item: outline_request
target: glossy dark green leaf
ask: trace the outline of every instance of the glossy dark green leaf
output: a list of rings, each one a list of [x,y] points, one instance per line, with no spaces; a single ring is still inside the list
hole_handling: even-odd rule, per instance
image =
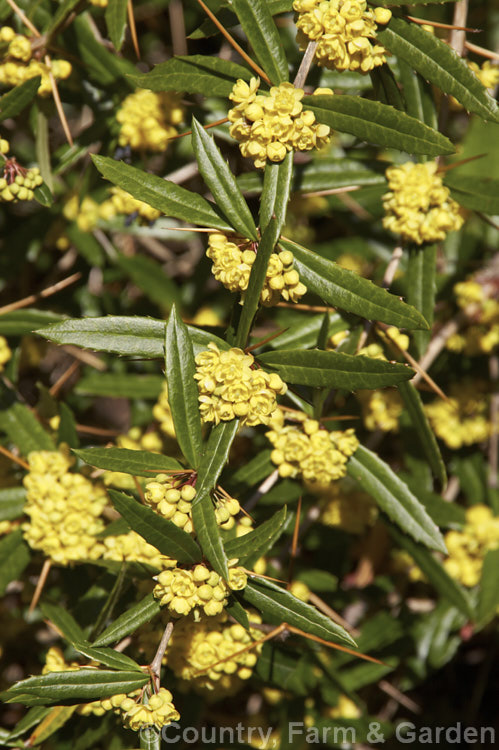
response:
[[[347,463],[347,471],[350,476],[355,479],[368,494],[375,499],[379,506],[404,532],[431,549],[446,553],[446,547],[442,536],[437,526],[432,520],[424,507],[407,486],[386,463],[362,445],[357,450]]]
[[[162,309],[170,309],[174,303],[180,302],[180,293],[177,285],[168,277],[160,264],[147,256],[139,255],[130,256],[118,255],[116,259],[117,264],[143,292],[146,297],[157,305]]]
[[[413,154],[423,154],[431,156],[454,153],[454,146],[445,136],[416,119],[389,106],[357,96],[341,95],[306,96],[303,100],[304,106],[315,113],[317,121],[328,125],[333,129],[351,134],[366,142],[397,149]]]
[[[266,580],[251,578],[248,582],[243,594],[244,598],[254,606],[267,618],[277,624],[286,623],[299,629],[308,634],[314,635],[328,641],[343,641],[355,647],[355,643],[346,630],[327,617],[314,607],[298,599],[286,590],[271,582]]]
[[[228,98],[237,79],[249,81],[254,74],[249,69],[230,61],[204,55],[194,55],[190,56],[177,56],[154,67],[152,71],[146,74],[130,76],[135,86],[156,91],[174,90],[189,93],[224,97]]]
[[[125,36],[127,20],[127,0],[109,0],[105,12],[105,19],[110,40],[117,51],[121,49]]]
[[[431,85],[407,63],[402,59],[398,59],[400,81],[402,85],[406,107],[406,112],[412,117],[414,117],[434,129],[438,129],[438,121],[433,92]]]
[[[104,396],[120,398],[157,399],[161,392],[164,381],[164,377],[160,375],[129,373],[105,373],[92,371],[82,377],[75,386],[75,393],[93,396]]]
[[[41,80],[41,76],[36,76],[25,81],[0,97],[0,122],[6,119],[15,117],[21,113],[29,103],[33,100],[37,93]]]
[[[188,36],[189,39],[200,39],[220,33],[219,29],[210,19],[206,19],[201,26]],[[292,11],[292,0],[268,0],[267,5],[270,12],[273,15]],[[235,14],[227,8],[222,8],[217,14],[217,19],[223,24],[224,28],[228,29],[239,24],[239,20]]]
[[[431,337],[431,328],[433,324],[436,290],[436,264],[437,258],[436,253],[437,245],[430,245],[420,248],[412,247],[409,251],[409,258],[407,270],[407,301],[421,313],[430,326],[430,330],[419,330],[414,332],[411,339],[415,348],[415,356],[419,360],[425,352]]]
[[[76,421],[73,413],[69,406],[62,401],[59,408],[59,413],[60,421],[57,434],[57,444],[64,443],[71,448],[78,448],[79,444],[79,440],[76,428]]]
[[[444,93],[454,97],[468,110],[487,120],[499,121],[499,111],[497,104],[467,65],[465,60],[458,55],[450,46],[436,36],[427,32],[419,26],[393,16],[387,27],[377,33],[377,37],[382,44],[399,58],[404,60],[426,80],[441,89]]]
[[[227,223],[214,206],[200,195],[155,175],[146,172],[137,168],[110,158],[97,155],[92,155],[93,162],[104,178],[124,189],[135,198],[144,202],[160,211],[165,215],[205,227],[211,227],[224,231],[233,231],[232,227]]]
[[[280,245],[292,252],[295,258],[295,266],[299,273],[302,281],[310,291],[318,295],[326,302],[334,306],[362,317],[409,329],[427,329],[428,325],[419,311],[403,302],[399,298],[353,272],[342,268],[338,265],[295,243],[281,240]]]
[[[22,516],[26,497],[26,490],[22,487],[13,487],[0,489],[0,521],[13,520]]]
[[[0,539],[0,596],[3,596],[8,585],[12,580],[17,580],[28,564],[30,560],[30,553],[29,548],[24,541],[21,529],[16,529]]]
[[[193,116],[192,123],[192,144],[199,171],[212,194],[219,209],[227,220],[242,237],[253,240],[257,240],[257,230],[251,213],[226,160],[222,155],[212,136],[207,132]]]
[[[231,5],[237,16],[252,48],[252,52],[272,83],[276,85],[288,80],[288,65],[282,43],[270,10],[265,0],[232,0]]]
[[[192,468],[197,469],[200,462],[202,451],[202,442],[201,419],[199,409],[199,392],[197,382],[194,378],[196,368],[191,340],[186,326],[178,314],[175,305],[172,309],[166,328],[165,347],[165,359],[166,377],[168,385],[168,398],[176,433],[176,438],[183,454]]]
[[[259,214],[261,231],[264,231],[273,217],[277,222],[277,231],[280,234],[285,221],[291,186],[291,182],[293,177],[293,152],[288,152],[283,161],[278,163],[269,162],[265,165],[263,185],[260,201],[260,209]]]
[[[109,471],[121,472],[135,476],[141,476],[153,479],[156,474],[176,470],[182,470],[182,466],[176,459],[147,451],[116,448],[95,447],[77,450],[73,451],[81,459],[92,466]]]
[[[369,74],[372,81],[375,98],[381,102],[392,106],[401,111],[405,111],[405,102],[393,73],[387,63],[372,69]]]
[[[40,606],[42,612],[45,618],[51,621],[69,642],[81,641],[85,641],[85,635],[83,630],[71,614],[66,608],[47,602],[42,602]]]
[[[420,395],[413,385],[409,382],[399,383],[398,386],[404,405],[409,414],[411,421],[433,474],[444,488],[447,481],[446,469],[441,455],[439,446],[435,436],[431,428],[422,403]]]
[[[71,28],[75,38],[75,48],[72,52],[81,59],[86,67],[87,73],[92,80],[98,82],[100,86],[109,86],[126,83],[131,88],[135,88],[128,79],[127,73],[135,72],[134,66],[127,60],[113,54],[97,39],[87,13],[80,13],[72,23]]]
[[[161,609],[159,602],[155,599],[151,593],[128,609],[121,615],[97,638],[93,644],[94,647],[106,646],[119,641],[125,637],[133,633],[141,626],[149,622],[160,613]]]
[[[283,350],[268,352],[259,356],[259,363],[276,370],[287,383],[317,387],[341,388],[352,391],[359,389],[373,389],[395,384],[413,377],[414,371],[404,365],[395,364],[367,357],[350,355],[314,349],[305,351],[297,350]]]
[[[271,550],[283,531],[285,526],[287,509],[285,505],[269,519],[261,524],[253,531],[241,537],[229,540],[225,544],[225,550],[229,559],[236,558],[244,565],[250,567],[261,557]]]
[[[93,661],[97,661],[98,663],[115,670],[134,671],[142,673],[141,667],[133,659],[126,655],[106,647],[94,647],[85,641],[76,641],[72,644],[77,651]]]
[[[126,494],[110,489],[109,494],[115,508],[129,524],[131,528],[139,534],[150,544],[158,549],[160,553],[176,560],[181,563],[192,564],[201,561],[201,552],[198,546],[191,536],[171,522]]]
[[[7,742],[7,741],[12,742],[40,723],[49,713],[52,709],[41,707],[34,707],[29,709],[25,715],[19,720],[13,730],[0,738],[0,741]]]
[[[60,3],[55,12],[51,17],[51,21],[47,29],[45,29],[45,33],[49,35],[54,33],[54,32],[60,25],[78,3],[79,0],[64,0]]]
[[[499,578],[498,574],[499,566],[499,549],[489,549],[484,556],[479,592],[476,617],[479,625],[483,626],[496,616],[499,603]]]
[[[237,330],[236,341],[236,346],[245,348],[254,317],[259,306],[260,296],[266,276],[267,269],[270,257],[276,245],[279,235],[279,227],[276,219],[271,219],[268,224],[258,245],[256,260],[252,266],[247,291],[246,289],[243,307]]]
[[[499,214],[499,179],[491,177],[485,177],[478,175],[461,175],[457,169],[444,174],[444,184],[450,188],[452,197],[459,203],[466,208],[488,214],[496,215]]]
[[[136,672],[103,670],[87,668],[75,671],[55,672],[22,680],[3,693],[2,697],[7,703],[16,702],[27,703],[26,698],[43,699],[46,704],[71,703],[77,703],[88,702],[121,693],[128,693],[143,687],[149,680],[149,675],[140,675]]]
[[[54,442],[28,407],[16,400],[15,394],[4,385],[0,383],[0,429],[5,432],[12,443],[17,446],[23,455],[27,455],[30,451],[43,450],[56,450]]]

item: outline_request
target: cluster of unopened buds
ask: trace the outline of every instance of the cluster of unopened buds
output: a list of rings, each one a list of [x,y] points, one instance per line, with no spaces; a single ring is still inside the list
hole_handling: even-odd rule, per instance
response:
[[[345,476],[348,458],[354,454],[359,444],[353,429],[342,431],[329,431],[321,427],[318,421],[308,418],[304,413],[294,413],[292,418],[297,420],[295,424],[286,425],[283,411],[279,409],[273,414],[270,425],[272,429],[265,434],[274,447],[271,456],[272,463],[278,465],[279,476],[295,478],[301,475],[311,489],[319,489],[328,485],[333,481]]]
[[[206,422],[219,422],[240,418],[246,425],[268,424],[271,414],[277,407],[276,396],[286,394],[287,386],[275,372],[270,374],[260,369],[254,369],[254,357],[238,348],[232,348],[227,351],[220,351],[214,342],[210,342],[207,351],[200,352],[196,357],[196,373],[194,377],[198,382],[201,419]]]
[[[454,290],[458,306],[463,312],[466,317],[468,324],[462,332],[457,332],[447,340],[446,345],[449,350],[457,352],[463,352],[467,355],[490,354],[499,344],[499,301],[497,297],[497,278],[499,271],[499,258],[496,258],[490,267],[455,285]]]
[[[119,561],[126,561],[144,563],[158,569],[161,569],[164,558],[159,551],[136,532],[131,530],[129,533],[125,534],[103,536],[100,540],[103,549],[102,554],[103,559]]]
[[[5,159],[0,178],[0,201],[7,202],[28,201],[33,199],[34,195],[34,190],[43,183],[39,168],[35,167],[31,168],[25,168],[20,165],[14,157]],[[9,142],[1,138],[0,143],[0,154],[6,154],[9,150]]]
[[[489,419],[489,401],[486,390],[486,386],[480,381],[475,380],[452,384],[449,391],[449,398],[445,401],[439,398],[424,407],[435,434],[446,443],[449,448],[456,450],[462,447],[485,441],[490,437],[492,431]]]
[[[182,484],[180,479],[164,474],[158,474],[154,480],[146,484],[144,496],[145,502],[159,514],[172,522],[187,533],[193,533],[192,514],[192,502],[196,495],[195,487],[187,483]]]
[[[3,61],[0,65],[0,84],[10,87],[18,86],[27,80],[41,75],[41,81],[38,91],[38,95],[45,96],[50,95],[52,88],[50,74],[56,79],[67,79],[73,70],[71,64],[65,60],[51,60],[50,65],[36,58],[37,53],[33,49],[32,44],[29,38],[16,32],[12,27],[4,26],[0,28],[0,53],[3,57]]]
[[[383,205],[385,212],[383,226],[403,239],[420,245],[427,242],[434,242],[444,240],[448,232],[460,229],[464,221],[459,212],[459,206],[450,196],[449,189],[443,185],[442,178],[437,172],[437,163],[433,161],[419,164],[407,162],[399,166],[389,167],[386,171],[389,190],[383,197]]]
[[[164,560],[163,565],[165,569],[156,578],[157,583],[152,594],[160,601],[161,606],[167,606],[172,615],[185,616],[194,609],[194,615],[198,617],[201,609],[208,616],[213,616],[221,613],[227,602],[231,590],[240,590],[245,588],[247,581],[247,576],[243,569],[235,566],[236,560],[229,561],[229,576],[227,584],[220,575],[203,564],[199,564],[191,568],[180,568],[175,560]]]
[[[176,126],[182,122],[184,115],[184,109],[181,103],[181,95],[170,91],[156,93],[145,89],[138,89],[126,97],[116,115],[116,119],[120,125],[119,142],[120,146],[129,146],[133,149],[138,149],[161,152],[167,148],[169,140],[177,135]]]
[[[445,536],[445,541],[449,556],[444,562],[444,567],[451,576],[460,581],[463,585],[471,587],[477,585],[480,581],[483,565],[483,559],[487,551],[499,548],[499,517],[494,515],[489,507],[481,504],[477,504],[468,508],[466,512],[466,522],[462,531],[450,530]]]
[[[197,621],[191,616],[182,619],[176,624],[166,653],[168,665],[176,676],[197,692],[219,698],[236,692],[251,675],[262,647],[261,642],[250,648],[261,636],[258,630],[250,627],[249,631],[238,624],[230,624],[227,613],[223,612],[213,617],[202,616]],[[249,612],[250,623],[261,623],[261,619],[257,613]]]
[[[221,233],[213,233],[209,235],[207,255],[213,262],[212,271],[215,277],[219,281],[230,291],[241,293],[241,304],[243,305],[252,267],[256,259],[258,244],[246,239],[231,241],[227,236]],[[267,268],[265,280],[260,296],[260,302],[266,306],[272,306],[277,304],[281,298],[287,301],[296,302],[307,292],[306,286],[300,280],[298,272],[293,268],[294,262],[293,254],[287,250],[271,253]]]
[[[293,8],[298,14],[296,24],[298,31],[298,40],[301,49],[305,49],[309,42],[316,42],[315,59],[319,65],[341,71],[347,70],[365,73],[386,62],[386,49],[376,39],[377,24],[385,25],[391,20],[391,11],[383,7],[368,8],[365,0],[294,0]]]
[[[271,88],[269,95],[258,94],[260,79],[252,78],[249,84],[241,79],[236,82],[229,97],[236,105],[228,111],[228,118],[231,123],[229,134],[240,143],[240,151],[243,156],[253,159],[256,168],[263,168],[268,160],[275,162],[281,162],[290,150],[305,151],[321,147],[328,143],[330,135],[330,126],[317,123],[314,113],[309,110],[304,110],[301,101],[304,95],[304,91],[287,82]],[[331,89],[314,92],[332,94]]]

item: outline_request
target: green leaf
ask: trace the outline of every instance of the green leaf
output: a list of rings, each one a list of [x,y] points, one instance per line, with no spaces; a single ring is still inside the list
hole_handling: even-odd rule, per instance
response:
[[[363,446],[360,446],[347,463],[347,472],[352,478],[356,479],[363,489],[376,500],[379,506],[403,531],[414,539],[430,548],[446,553],[446,547],[441,533],[420,502],[389,466],[376,455]]]
[[[96,351],[102,351],[125,356],[131,356],[147,359],[163,359],[166,324],[164,320],[135,316],[109,316],[92,318],[70,319],[35,332],[56,344],[70,344]],[[191,326],[187,326],[193,345],[195,354],[207,348],[209,342],[213,341],[222,350],[230,348],[228,344],[213,334]]]
[[[96,447],[72,451],[81,459],[92,466],[110,471],[122,472],[134,476],[141,476],[153,479],[156,474],[176,470],[182,470],[182,466],[176,459],[147,451],[114,448]]]
[[[25,81],[0,97],[0,123],[8,118],[13,118],[20,114],[36,95],[41,81],[41,76],[36,76]]]
[[[140,742],[140,750],[161,750],[161,742],[162,738],[161,731],[154,725],[150,725],[141,729],[139,736]]]
[[[93,644],[94,647],[106,646],[112,643],[118,642],[128,635],[132,634],[141,626],[149,622],[160,613],[161,609],[159,602],[155,599],[151,593],[139,602],[128,609],[121,615],[97,638]]]
[[[287,510],[286,505],[269,519],[261,524],[253,531],[239,538],[232,539],[226,542],[224,546],[228,559],[237,558],[243,565],[251,567],[257,560],[271,550],[284,529],[285,525]]]
[[[278,163],[269,162],[265,165],[263,186],[260,201],[260,210],[259,215],[261,231],[265,230],[273,217],[277,220],[277,227],[276,231],[280,234],[285,221],[291,186],[291,182],[293,177],[293,152],[288,152],[283,161]]]
[[[412,339],[415,349],[415,358],[420,359],[426,350],[431,336],[431,328],[433,324],[436,289],[436,245],[429,245],[422,248],[410,247],[407,271],[407,302],[420,311],[430,326],[430,330],[414,332]]]
[[[187,328],[178,314],[175,305],[172,309],[166,328],[165,347],[165,357],[166,375],[168,386],[168,398],[175,428],[176,438],[183,454],[192,468],[197,469],[199,465],[202,449],[201,419],[199,409],[199,392],[197,382],[194,378],[196,368],[191,340]]]
[[[303,283],[312,291],[329,304],[362,317],[409,329],[428,328],[428,324],[417,310],[403,302],[396,296],[377,286],[370,281],[320,256],[293,242],[281,241],[280,245],[294,254],[295,266]]]
[[[344,641],[351,645],[356,645],[347,631],[312,606],[299,600],[286,590],[271,582],[266,580],[251,578],[243,592],[244,598],[258,609],[265,617],[270,619],[277,624],[286,623],[299,629],[308,634],[314,635],[328,641]]]
[[[34,191],[34,199],[41,205],[45,207],[49,207],[53,204],[54,200],[53,194],[50,189],[46,183],[42,183],[42,184],[36,187]]]
[[[306,96],[302,101],[305,107],[315,113],[317,121],[326,124],[339,131],[349,133],[366,142],[397,149],[413,154],[425,154],[431,156],[453,153],[455,149],[450,141],[443,135],[412,117],[389,106],[357,96],[341,95]]]
[[[124,189],[135,198],[144,202],[160,211],[167,216],[205,227],[212,227],[226,232],[234,229],[221,217],[217,208],[201,196],[162,178],[113,159],[97,155],[92,155],[93,162],[104,178]]]
[[[174,303],[180,302],[180,294],[178,286],[167,276],[161,265],[151,258],[142,255],[126,256],[119,254],[116,259],[116,262],[143,292],[147,298],[163,309],[170,309]]]
[[[0,521],[11,520],[19,518],[23,513],[24,505],[26,497],[26,490],[22,487],[14,487],[8,488],[0,489]]]
[[[202,55],[194,55],[192,56],[177,56],[156,66],[147,74],[129,76],[135,86],[156,91],[175,90],[190,93],[228,98],[237,79],[249,81],[254,74],[246,68],[235,63],[215,57]]]
[[[200,39],[220,33],[218,28],[210,19],[206,19],[197,30],[188,35],[188,39]],[[273,15],[292,11],[292,0],[268,0],[267,5],[270,12]],[[222,8],[217,14],[217,19],[223,24],[224,28],[228,29],[239,24],[237,16],[232,12],[226,8]]]
[[[240,191],[235,178],[220,150],[215,143],[213,136],[209,135],[194,116],[192,122],[192,144],[199,171],[212,194],[217,206],[238,233],[247,239],[256,240],[258,235],[253,218],[246,202]]]
[[[389,532],[398,545],[408,552],[439,594],[450,602],[461,612],[469,618],[473,618],[473,612],[468,594],[459,583],[449,576],[442,564],[426,549],[416,544],[406,536],[402,534],[390,524],[388,524]]]
[[[43,707],[34,707],[29,709],[27,713],[16,723],[15,729],[4,737],[1,737],[0,741],[11,742],[24,734],[31,729],[36,726],[50,713],[51,709]]]
[[[350,355],[314,349],[312,350],[283,350],[267,352],[259,356],[259,362],[276,370],[288,383],[318,387],[341,388],[351,391],[359,389],[372,389],[395,384],[413,377],[414,371],[404,365],[395,364],[367,357]]]
[[[129,373],[105,373],[92,371],[80,379],[75,387],[75,393],[94,396],[105,396],[119,398],[146,399],[157,399],[161,393],[164,377],[160,375]]]
[[[444,488],[447,481],[446,469],[442,458],[437,440],[431,428],[422,403],[420,395],[413,385],[409,382],[398,384],[399,391],[403,400],[405,407],[409,414],[413,426],[418,436],[428,462],[433,474]]]
[[[106,48],[96,37],[87,13],[80,13],[72,23],[71,29],[75,36],[75,47],[72,52],[79,57],[86,69],[87,74],[101,87],[125,83],[134,88],[125,73],[135,72],[134,66],[124,58],[120,58],[110,52]]]
[[[434,129],[438,129],[438,121],[432,87],[426,80],[416,72],[404,60],[400,59],[398,61],[400,80],[402,84],[406,107],[407,114],[419,120]]]
[[[479,175],[462,175],[456,170],[444,174],[444,184],[450,188],[452,197],[459,203],[466,208],[483,213],[494,215],[499,214],[499,179],[495,179],[491,177],[483,177]]]
[[[274,471],[275,467],[270,460],[270,450],[262,450],[253,458],[241,465],[228,479],[226,484],[224,480],[224,486],[237,494],[237,492],[245,489],[254,487],[266,477]]]
[[[57,444],[65,443],[72,448],[77,448],[79,445],[79,439],[77,434],[75,417],[71,409],[63,402],[60,403],[59,410],[60,422],[57,435]]]
[[[77,641],[72,644],[77,651],[90,659],[110,668],[115,670],[134,671],[142,673],[141,667],[133,659],[126,655],[106,647],[92,647],[87,641]]]
[[[32,451],[43,450],[56,450],[54,443],[48,434],[43,428],[29,408],[16,400],[15,394],[0,383],[0,429],[6,433],[10,441],[16,445],[24,456]]]
[[[388,26],[382,30],[377,30],[377,39],[388,49],[399,58],[404,60],[426,80],[439,88],[446,94],[454,97],[469,111],[477,114],[484,119],[499,121],[499,111],[496,103],[465,62],[448,44],[413,23],[409,23],[399,18],[392,17]]]
[[[61,322],[63,320],[63,316],[47,311],[27,308],[5,313],[0,316],[0,335],[23,335],[34,332],[38,328]]]
[[[42,602],[40,606],[42,612],[45,618],[51,621],[69,642],[72,643],[85,640],[85,635],[83,630],[68,610],[57,605],[46,602]]]
[[[477,611],[477,620],[479,625],[482,626],[486,624],[495,617],[499,604],[499,577],[497,574],[499,567],[499,548],[497,549],[489,549],[486,553],[484,558],[478,598]]]
[[[47,705],[63,703],[70,704],[88,702],[122,693],[129,693],[142,687],[150,680],[148,675],[139,675],[134,671],[116,671],[93,669],[89,668],[76,671],[54,672],[20,681],[0,696],[8,703],[19,702],[29,705],[30,699],[42,699]]]
[[[198,546],[191,536],[171,522],[126,494],[110,489],[109,494],[112,502],[116,509],[129,524],[131,528],[139,534],[150,544],[157,548],[160,553],[176,560],[181,563],[192,564],[200,562],[201,558],[201,552]]]
[[[403,97],[393,74],[388,64],[386,63],[372,69],[369,74],[373,84],[373,89],[376,99],[385,104],[388,104],[401,111],[405,111],[405,103]]]
[[[253,53],[273,84],[276,85],[289,80],[287,60],[276,26],[269,9],[266,0],[232,0],[232,6],[251,45]]]
[[[78,707],[74,705],[72,706],[56,706],[52,708],[48,714],[30,736],[27,740],[27,745],[30,747],[39,745],[44,742],[67,723]]]
[[[3,596],[8,585],[12,580],[17,580],[28,564],[30,560],[30,554],[29,549],[23,539],[23,534],[21,529],[16,529],[0,539],[0,596]]]
[[[127,20],[127,0],[109,0],[105,12],[105,19],[110,40],[117,51],[121,49],[124,40]]]
[[[50,36],[54,33],[54,32],[74,8],[78,4],[79,0],[63,0],[59,5],[51,18],[51,21],[47,29],[45,29],[45,33]]]
[[[235,346],[244,348],[246,344],[251,328],[253,320],[259,305],[261,291],[265,280],[268,265],[270,257],[276,245],[277,240],[279,236],[279,227],[276,219],[271,219],[268,224],[258,245],[256,259],[251,268],[250,276],[247,289],[245,294],[243,307],[237,330],[236,341]]]
[[[79,255],[91,266],[96,266],[101,269],[105,264],[105,255],[101,246],[92,233],[80,230],[76,223],[74,222],[65,228],[65,233],[72,244],[76,249]]]

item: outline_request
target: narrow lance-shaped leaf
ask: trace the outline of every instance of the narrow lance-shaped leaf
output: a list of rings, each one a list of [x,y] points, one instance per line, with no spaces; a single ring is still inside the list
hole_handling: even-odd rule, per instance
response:
[[[161,392],[165,378],[161,375],[129,373],[105,373],[93,371],[82,377],[76,385],[75,390],[77,394],[96,396],[106,396],[118,398],[157,399]]]
[[[495,215],[499,214],[499,180],[492,177],[485,177],[478,175],[460,175],[457,169],[444,175],[444,184],[450,188],[452,197],[459,203],[466,208],[480,212]]]
[[[362,488],[375,499],[381,509],[407,534],[417,541],[422,543],[428,547],[446,553],[446,548],[443,538],[438,528],[428,514],[424,507],[390,467],[375,454],[363,446],[359,446],[356,452],[349,460],[347,467],[347,471],[350,476],[358,481]]]
[[[430,245],[422,248],[412,247],[409,251],[409,259],[407,271],[407,299],[409,303],[419,310],[428,322],[430,329],[433,323],[436,289],[436,245]],[[425,352],[431,336],[431,330],[420,330],[414,332],[412,336],[416,358],[420,359]]]
[[[103,647],[92,647],[87,641],[76,641],[72,643],[76,650],[88,658],[112,669],[134,671],[141,673],[141,667],[133,659],[126,655],[109,648]]]
[[[29,103],[33,100],[37,93],[41,80],[40,75],[25,81],[8,92],[2,95],[0,99],[0,122],[8,118],[15,117],[22,112]]]
[[[142,625],[149,622],[160,613],[161,609],[159,603],[153,596],[153,594],[149,594],[139,602],[131,607],[122,614],[97,638],[93,644],[94,647],[105,646],[119,641],[128,635],[132,634]]]
[[[243,565],[250,566],[258,559],[263,556],[272,548],[284,529],[286,518],[287,509],[285,505],[281,510],[277,511],[271,518],[261,524],[253,531],[240,538],[232,539],[225,543],[225,549],[226,553],[229,558],[238,558]]]
[[[82,641],[85,639],[85,633],[68,610],[57,605],[45,602],[42,602],[41,609],[44,616],[54,624],[57,628],[69,642]]]
[[[187,328],[173,306],[166,328],[165,349],[165,357],[166,375],[168,386],[168,398],[175,428],[176,438],[183,453],[187,460],[194,469],[198,468],[202,451],[202,444],[201,421],[199,409],[199,393],[197,383],[194,377],[196,370],[192,345]]]
[[[198,546],[191,536],[171,522],[126,494],[113,490],[109,490],[110,497],[116,509],[129,524],[131,528],[139,534],[150,544],[157,548],[162,554],[186,564],[193,564],[201,561],[201,552]]]
[[[300,278],[310,291],[315,293],[326,302],[347,312],[353,313],[365,318],[409,329],[427,329],[428,325],[419,311],[403,302],[399,298],[358,275],[320,256],[293,242],[285,240],[280,242],[281,246],[293,253],[295,260],[295,266],[299,273]]]
[[[23,510],[26,497],[26,491],[24,487],[14,487],[8,488],[0,489],[0,521],[11,520],[19,518],[23,514]]]
[[[95,447],[77,450],[73,451],[77,456],[90,465],[104,470],[121,472],[135,476],[144,476],[152,479],[156,473],[182,470],[182,465],[175,459],[148,451],[144,451],[116,448]]]
[[[477,617],[478,623],[481,627],[486,624],[496,615],[499,604],[499,577],[497,574],[499,567],[499,549],[489,549],[484,556],[477,608]]]
[[[315,113],[317,121],[328,125],[334,129],[351,134],[366,142],[397,149],[414,154],[425,154],[431,156],[453,153],[455,149],[450,141],[440,133],[414,118],[389,106],[357,96],[341,95],[306,96],[303,100],[304,106]]]
[[[422,122],[431,127],[437,129],[438,123],[436,110],[432,87],[420,74],[413,70],[411,66],[403,60],[398,60],[400,80],[402,84],[406,107],[407,114],[418,119]]]
[[[485,119],[499,121],[499,110],[496,103],[462,58],[447,44],[417,25],[393,16],[388,26],[377,33],[377,39],[399,58],[404,60],[426,80],[438,87],[446,94],[455,97],[468,111],[473,112]]]
[[[121,49],[125,36],[127,12],[127,0],[108,0],[105,16],[106,23],[110,39],[117,52]]]
[[[222,218],[216,208],[201,196],[164,179],[110,158],[94,155],[92,159],[97,168],[105,178],[128,192],[135,198],[144,202],[160,211],[167,216],[176,218],[191,223],[226,231],[232,231],[232,227]]]
[[[18,579],[30,561],[30,549],[24,541],[21,529],[17,529],[0,539],[0,596],[3,596],[8,585],[12,581]]]
[[[16,400],[15,393],[0,383],[0,422],[2,429],[8,436],[10,441],[16,445],[24,455],[37,450],[55,450],[55,445],[51,437],[43,428],[29,408]]]
[[[199,170],[219,209],[236,231],[246,238],[253,240],[257,240],[257,230],[252,216],[247,204],[227,163],[216,144],[213,137],[207,133],[194,116],[192,122],[192,144]]]
[[[314,349],[305,351],[297,350],[280,350],[265,353],[259,356],[259,362],[278,371],[288,383],[318,387],[340,388],[352,391],[359,389],[373,389],[394,384],[411,378],[415,373],[405,365],[395,364],[370,358]]]
[[[264,231],[273,217],[277,220],[277,230],[280,235],[280,233],[285,221],[291,186],[291,182],[293,177],[293,151],[287,153],[282,162],[278,163],[267,162],[265,166],[263,186],[260,201],[260,209],[259,214],[261,231]]]
[[[273,84],[276,85],[288,80],[288,65],[283,47],[272,15],[265,0],[232,0],[232,6],[252,47],[255,56]]]

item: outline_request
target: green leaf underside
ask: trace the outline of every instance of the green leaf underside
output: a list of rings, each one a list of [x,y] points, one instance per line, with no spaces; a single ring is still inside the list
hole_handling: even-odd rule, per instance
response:
[[[445,174],[444,179],[444,184],[450,188],[452,197],[459,203],[466,208],[483,213],[495,215],[499,214],[499,179],[490,178],[477,175],[460,175],[457,169]]]
[[[276,85],[288,80],[288,65],[285,54],[274,20],[265,0],[232,0],[232,7],[238,18],[251,46],[253,53],[261,66],[267,74],[271,82]]]
[[[128,693],[141,687],[149,681],[149,675],[140,676],[134,671],[117,671],[93,669],[88,668],[76,671],[54,672],[20,681],[1,696],[8,702],[18,702],[27,703],[26,698],[30,697],[43,699],[46,704],[87,702],[121,693]]]
[[[107,7],[105,13],[105,18],[109,36],[116,50],[120,50],[124,40],[126,27],[127,15],[127,0],[108,0]]]
[[[92,155],[93,162],[104,178],[124,189],[135,198],[144,202],[160,211],[166,216],[175,218],[205,227],[211,227],[227,232],[233,231],[232,227],[221,217],[216,207],[201,196],[160,177],[107,157]]]
[[[325,302],[348,312],[356,314],[362,317],[409,329],[427,329],[428,325],[419,311],[403,302],[399,298],[352,271],[342,268],[334,262],[327,260],[295,243],[287,240],[279,243],[294,254],[296,268],[302,281],[310,291],[321,297]]]
[[[8,118],[15,117],[22,112],[29,103],[33,100],[37,93],[41,80],[40,75],[25,81],[8,92],[2,95],[0,99],[0,123]]]
[[[186,326],[178,314],[174,305],[166,327],[165,340],[165,357],[166,375],[168,386],[168,398],[175,428],[176,438],[183,454],[193,469],[198,468],[202,452],[202,442],[201,421],[199,409],[199,392],[197,382],[194,378],[196,368],[191,340]]]
[[[247,68],[235,63],[218,58],[201,55],[177,56],[156,66],[147,74],[129,76],[135,86],[156,91],[174,90],[189,93],[224,97],[228,98],[237,79],[250,80],[254,73]]]
[[[232,539],[224,544],[226,553],[229,558],[237,558],[240,562],[246,566],[250,565],[255,561],[267,553],[273,546],[283,531],[286,519],[287,509],[285,505],[281,510],[277,511],[271,518],[261,524],[253,531],[239,538]]]
[[[171,522],[165,519],[148,507],[140,505],[135,499],[123,493],[110,489],[109,494],[114,506],[134,531],[141,535],[147,542],[157,548],[160,553],[185,564],[194,564],[201,561],[201,552],[198,546],[191,536]]]
[[[363,446],[360,446],[347,463],[347,472],[352,478],[356,479],[363,489],[375,499],[379,506],[404,532],[431,549],[446,553],[446,549],[443,538],[437,526],[432,520],[423,506],[404,483],[400,480],[392,469],[376,455]]]
[[[406,366],[365,357],[318,350],[294,350],[272,351],[260,355],[259,362],[278,371],[288,383],[318,387],[340,388],[348,390],[367,389],[374,389],[395,384],[413,377],[414,371]]]
[[[192,144],[199,170],[217,205],[220,210],[237,232],[247,239],[257,240],[257,231],[253,218],[246,202],[240,191],[235,178],[211,135],[207,133],[194,116],[192,122]]]
[[[337,131],[349,133],[366,142],[397,149],[413,154],[423,154],[431,156],[453,153],[455,149],[450,141],[443,135],[416,119],[387,105],[355,96],[341,95],[304,96],[303,105],[315,113],[317,121],[328,125]]]
[[[101,469],[125,473],[134,476],[141,476],[153,479],[157,473],[182,470],[182,466],[176,459],[147,451],[134,450],[119,448],[94,447],[72,451],[88,464]]]
[[[136,316],[108,316],[106,317],[70,319],[35,332],[54,343],[69,344],[97,351],[102,351],[123,356],[132,356],[148,359],[164,359],[164,345],[166,325],[165,321]],[[192,341],[195,354],[206,349],[210,341],[214,341],[221,350],[228,349],[229,345],[215,335],[192,326],[187,326]]]
[[[142,625],[149,622],[160,613],[161,609],[159,602],[155,599],[151,593],[139,602],[131,607],[118,617],[96,640],[93,644],[94,647],[106,646],[119,641],[123,638],[133,633]]]
[[[438,87],[445,93],[455,97],[468,111],[473,112],[485,119],[499,121],[499,110],[496,103],[465,62],[449,45],[415,24],[407,22],[399,18],[392,18],[387,28],[377,32],[377,39],[391,52],[404,60],[426,80]]]
[[[346,631],[312,606],[299,600],[286,590],[267,580],[251,578],[243,592],[244,598],[262,612],[263,615],[279,624],[286,623],[299,629],[308,634],[314,635],[328,641],[343,641],[355,647],[355,642]]]

